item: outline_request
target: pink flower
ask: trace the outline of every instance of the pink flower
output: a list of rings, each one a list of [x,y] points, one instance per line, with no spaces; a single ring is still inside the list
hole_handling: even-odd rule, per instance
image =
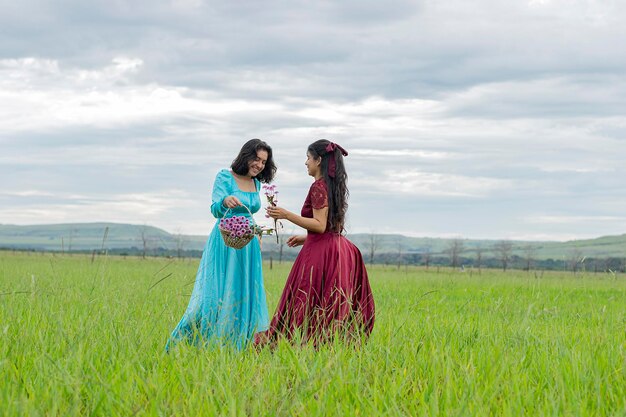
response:
[[[263,190],[265,195],[267,199],[268,204],[273,207],[277,206],[278,202],[276,196],[279,192],[276,189],[276,185],[263,185]],[[274,230],[276,234],[277,243],[279,242],[277,226],[279,222],[275,218],[274,223]],[[264,217],[268,218],[270,217],[267,213]]]

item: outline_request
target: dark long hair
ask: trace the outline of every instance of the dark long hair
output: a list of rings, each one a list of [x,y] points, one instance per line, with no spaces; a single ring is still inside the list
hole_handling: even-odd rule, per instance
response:
[[[329,207],[328,214],[328,221],[330,225],[330,230],[337,233],[342,233],[344,230],[345,217],[348,205],[349,192],[347,186],[347,176],[341,151],[337,148],[333,151],[327,153],[326,148],[331,142],[325,139],[321,139],[309,145],[308,152],[316,159],[321,157],[321,172],[328,189],[328,203]],[[329,176],[328,167],[330,158],[334,158],[335,162],[335,174],[334,178]]]
[[[232,163],[231,168],[237,175],[247,175],[249,171],[249,162],[257,158],[257,152],[262,149],[268,153],[268,158],[264,168],[255,178],[264,183],[270,183],[273,179],[277,170],[277,168],[273,160],[272,148],[265,142],[259,139],[251,139],[243,145],[238,155]]]

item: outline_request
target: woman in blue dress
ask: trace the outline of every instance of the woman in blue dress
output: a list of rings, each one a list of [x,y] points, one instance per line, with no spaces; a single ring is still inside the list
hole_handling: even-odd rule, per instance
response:
[[[192,342],[216,340],[220,345],[230,345],[240,349],[246,346],[253,338],[254,334],[268,329],[269,321],[262,271],[262,262],[259,240],[255,238],[241,249],[234,249],[225,245],[219,230],[219,219],[224,217],[241,216],[249,217],[260,209],[261,203],[259,195],[260,183],[271,183],[277,169],[273,161],[271,146],[258,139],[252,139],[245,144],[232,164],[230,170],[224,169],[217,174],[213,188],[211,210],[214,217],[218,219],[206,243],[197,273],[194,288],[186,311],[167,342],[166,351],[170,350],[175,343],[181,340]]]

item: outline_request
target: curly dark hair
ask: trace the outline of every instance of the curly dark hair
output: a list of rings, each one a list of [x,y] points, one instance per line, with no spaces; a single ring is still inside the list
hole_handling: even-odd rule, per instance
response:
[[[249,170],[249,162],[257,158],[257,154],[259,150],[264,150],[269,154],[264,168],[255,178],[264,183],[270,183],[273,179],[277,170],[273,157],[272,148],[265,142],[259,139],[251,139],[243,145],[238,155],[232,163],[231,168],[237,175],[247,175]]]
[[[336,233],[344,233],[344,227],[345,217],[348,205],[349,192],[347,186],[347,176],[341,151],[338,147],[334,151],[328,152],[325,150],[331,141],[325,139],[321,139],[308,146],[308,152],[316,159],[321,157],[321,172],[328,189],[328,202],[329,206],[328,215],[328,221],[330,225],[330,230]],[[329,176],[328,168],[330,158],[335,158],[335,174],[334,178]]]

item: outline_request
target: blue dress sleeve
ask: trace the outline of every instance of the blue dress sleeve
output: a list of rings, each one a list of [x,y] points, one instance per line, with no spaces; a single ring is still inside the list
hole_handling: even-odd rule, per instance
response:
[[[230,173],[226,170],[221,170],[217,175],[213,187],[212,197],[211,212],[215,218],[219,218],[223,217],[225,212],[226,212],[227,208],[223,206],[223,200],[231,194],[230,189]]]

